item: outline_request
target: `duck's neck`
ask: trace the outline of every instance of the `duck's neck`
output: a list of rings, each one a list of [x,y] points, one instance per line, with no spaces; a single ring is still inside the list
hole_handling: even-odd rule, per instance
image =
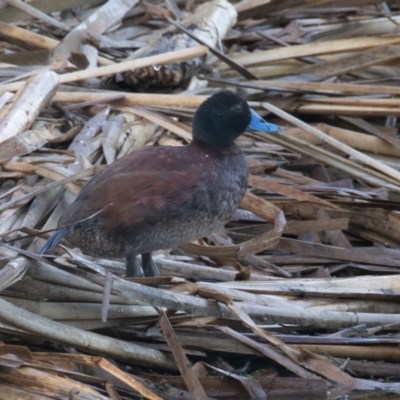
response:
[[[191,141],[190,146],[200,148],[209,151],[220,152],[225,150],[229,150],[232,146],[237,146],[233,143],[235,142],[226,143],[222,144],[217,142],[211,143],[202,140],[198,138],[193,138],[192,143]]]

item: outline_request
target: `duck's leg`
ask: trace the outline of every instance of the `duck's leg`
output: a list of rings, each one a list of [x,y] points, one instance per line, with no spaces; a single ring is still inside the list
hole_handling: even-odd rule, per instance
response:
[[[142,263],[144,274],[147,277],[156,277],[160,275],[159,271],[152,258],[151,251],[150,253],[146,253],[142,254]]]
[[[126,277],[142,277],[144,276],[142,267],[139,264],[137,260],[137,256],[135,251],[133,250],[129,250],[131,251],[127,252],[126,259]]]

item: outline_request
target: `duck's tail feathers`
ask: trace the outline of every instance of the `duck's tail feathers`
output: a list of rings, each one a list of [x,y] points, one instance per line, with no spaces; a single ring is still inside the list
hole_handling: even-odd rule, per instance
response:
[[[63,238],[69,232],[69,228],[61,228],[61,229],[54,233],[46,242],[40,249],[37,254],[41,255],[42,254],[43,254],[48,250],[53,248],[56,247]]]

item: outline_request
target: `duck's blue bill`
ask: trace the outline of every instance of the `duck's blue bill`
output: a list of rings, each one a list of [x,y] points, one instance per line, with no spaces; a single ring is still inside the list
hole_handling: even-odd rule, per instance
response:
[[[250,123],[248,127],[250,129],[256,130],[269,133],[276,133],[280,131],[281,131],[282,127],[279,126],[274,124],[270,123],[267,122],[252,109],[250,109],[251,113],[251,119]]]

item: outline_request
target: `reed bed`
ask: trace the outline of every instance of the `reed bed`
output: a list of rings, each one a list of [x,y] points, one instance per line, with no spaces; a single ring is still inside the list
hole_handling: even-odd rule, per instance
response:
[[[321,0],[256,0],[202,2],[115,0],[34,1],[4,0],[0,8],[0,399],[268,399],[336,399],[346,395],[367,398],[383,392],[400,395],[400,278],[400,140],[398,136],[400,59],[399,2],[366,0],[328,2]],[[248,190],[232,221],[206,238],[154,255],[162,277],[124,279],[124,261],[89,257],[63,242],[53,254],[42,256],[35,254],[56,227],[62,213],[88,181],[106,165],[143,146],[180,146],[191,141],[191,121],[196,108],[211,94],[223,88],[238,92],[262,115],[285,128],[276,136],[249,131],[236,141],[247,157],[250,172]]]

